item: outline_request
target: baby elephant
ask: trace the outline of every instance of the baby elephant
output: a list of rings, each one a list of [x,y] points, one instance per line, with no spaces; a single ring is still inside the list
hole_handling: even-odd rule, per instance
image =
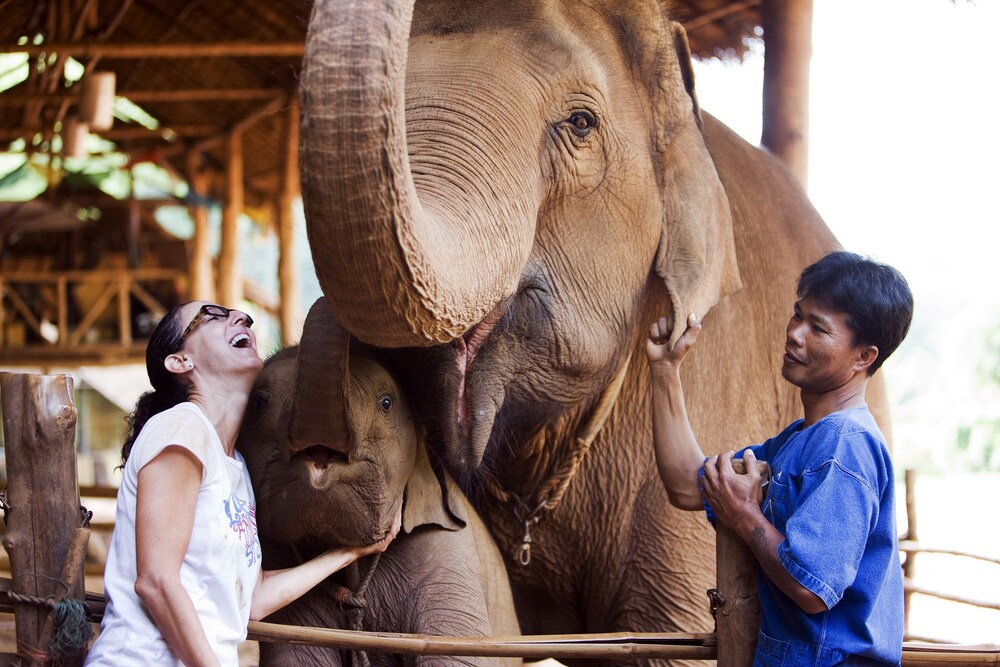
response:
[[[346,335],[321,297],[309,311],[299,349],[313,363],[299,368],[296,348],[284,349],[267,362],[253,389],[237,446],[246,459],[256,495],[258,526],[267,569],[287,567],[337,545],[352,546],[374,543],[383,537],[402,503],[402,529],[370,572],[376,557],[370,556],[337,573],[307,595],[266,620],[287,624],[452,636],[517,635],[519,630],[504,563],[487,529],[452,479],[429,460],[420,431],[395,380],[372,352]],[[261,643],[261,665],[352,665],[345,653],[331,648]],[[517,664],[520,660],[479,658],[412,657],[369,651],[372,666],[422,663]],[[311,387],[296,395],[295,387]],[[330,363],[315,364],[322,357]]]

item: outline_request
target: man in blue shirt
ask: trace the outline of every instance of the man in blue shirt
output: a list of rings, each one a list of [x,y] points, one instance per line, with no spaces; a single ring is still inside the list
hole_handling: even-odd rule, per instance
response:
[[[897,665],[901,663],[903,592],[894,514],[894,473],[886,443],[864,401],[868,379],[905,338],[912,316],[913,298],[905,280],[895,269],[848,252],[830,253],[801,272],[793,314],[788,322],[782,376],[798,388],[805,416],[768,441],[741,451],[749,473],[737,476],[732,469],[733,451],[705,459],[689,424],[679,373],[680,365],[702,328],[693,314],[677,344],[670,349],[666,317],[652,324],[646,347],[653,392],[654,446],[658,468],[672,505],[689,510],[708,509],[717,519],[735,530],[750,547],[759,565],[758,587],[762,614],[754,665]],[[767,461],[773,475],[765,487],[754,461]]]

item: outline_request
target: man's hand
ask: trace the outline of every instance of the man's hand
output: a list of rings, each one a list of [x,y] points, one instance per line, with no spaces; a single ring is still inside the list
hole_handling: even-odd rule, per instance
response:
[[[673,348],[668,348],[670,333],[666,317],[661,317],[651,325],[646,345],[647,358],[650,365],[664,366],[677,368],[694,344],[702,327],[695,315],[691,314],[687,321],[687,328]]]
[[[744,464],[747,474],[740,475],[734,471],[732,463],[734,452],[730,451],[710,458],[703,466],[702,491],[719,520],[742,535],[750,520],[761,516],[760,506],[764,496],[763,482],[754,454],[750,449],[744,453]]]

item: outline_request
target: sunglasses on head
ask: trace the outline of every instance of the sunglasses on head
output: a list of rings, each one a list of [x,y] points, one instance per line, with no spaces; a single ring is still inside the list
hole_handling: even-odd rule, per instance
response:
[[[232,309],[217,305],[203,305],[180,336],[182,341],[193,332],[200,324],[207,317],[228,319],[231,313],[238,312],[244,316],[245,327],[250,328],[253,324],[253,320],[251,316],[235,309]]]

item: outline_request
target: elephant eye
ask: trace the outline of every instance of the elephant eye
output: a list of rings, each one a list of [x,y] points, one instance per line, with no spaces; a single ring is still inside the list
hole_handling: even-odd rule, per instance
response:
[[[390,395],[386,394],[378,398],[378,403],[379,407],[384,413],[388,413],[391,409],[393,405],[393,399]]]
[[[569,126],[576,135],[582,138],[587,136],[597,125],[597,120],[595,116],[588,111],[581,110],[572,113],[568,120]]]
[[[253,428],[259,426],[269,401],[269,392],[266,387],[260,387],[253,391],[250,397],[249,402],[250,409],[248,413],[248,425]]]

